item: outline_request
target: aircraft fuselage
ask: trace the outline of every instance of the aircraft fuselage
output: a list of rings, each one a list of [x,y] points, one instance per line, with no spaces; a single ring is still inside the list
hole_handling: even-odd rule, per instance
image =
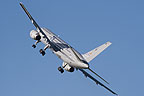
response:
[[[67,63],[71,66],[77,68],[87,69],[89,67],[88,63],[86,63],[85,59],[83,57],[79,52],[74,49],[73,49],[78,56],[79,56],[82,61],[79,61],[75,55],[73,53],[68,44],[52,32],[49,30],[45,28],[41,28],[45,34],[46,34],[49,39],[53,44],[53,47],[50,46],[51,51],[62,60],[66,63]],[[41,34],[39,35],[41,35],[41,39],[40,41],[46,45],[48,45],[47,39]]]

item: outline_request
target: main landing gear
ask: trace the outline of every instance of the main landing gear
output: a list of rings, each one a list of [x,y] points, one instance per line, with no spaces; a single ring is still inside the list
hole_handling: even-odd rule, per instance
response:
[[[36,45],[41,41],[37,40],[35,43],[35,44],[32,45],[33,48],[36,48]]]
[[[31,46],[34,48],[36,48],[36,45],[34,44]]]
[[[46,49],[47,49],[51,46],[49,44],[45,46],[43,51],[43,49],[40,49],[39,53],[40,51],[40,55],[41,53],[43,57],[45,54]]]
[[[40,55],[41,53],[43,57],[45,55],[45,51],[42,49],[40,49],[39,53],[40,51]]]
[[[45,49],[40,49],[39,53],[40,51],[40,55],[41,53],[43,57],[46,53],[45,54],[46,49],[50,47],[50,45],[48,44],[43,48]],[[33,48],[36,48],[36,45],[41,41],[37,40],[35,43],[35,44],[32,45]]]
[[[64,72],[63,68],[59,67],[58,66],[58,70],[62,73]]]

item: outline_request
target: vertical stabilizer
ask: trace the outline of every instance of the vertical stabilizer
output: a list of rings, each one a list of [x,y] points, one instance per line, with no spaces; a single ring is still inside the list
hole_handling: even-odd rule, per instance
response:
[[[89,62],[95,58],[97,56],[108,47],[113,43],[110,42],[106,42],[106,43],[100,46],[85,54],[83,54],[83,56],[87,62]]]

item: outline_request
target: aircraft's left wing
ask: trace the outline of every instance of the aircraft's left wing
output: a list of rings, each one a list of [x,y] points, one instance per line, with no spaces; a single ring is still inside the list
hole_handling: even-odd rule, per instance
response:
[[[102,86],[112,93],[118,96],[119,95],[104,85],[96,79],[93,77],[88,73],[82,69],[79,69],[85,76],[90,78],[91,79],[96,82],[97,85],[101,85]]]
[[[32,23],[32,25],[33,23],[36,28],[38,32],[42,33],[49,43],[51,44],[51,43],[47,36],[46,35],[39,26],[30,14],[22,3],[20,1],[20,5],[23,9],[31,21]]]

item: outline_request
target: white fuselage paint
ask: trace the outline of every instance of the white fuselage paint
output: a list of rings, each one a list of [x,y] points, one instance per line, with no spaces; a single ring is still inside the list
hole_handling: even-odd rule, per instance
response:
[[[86,69],[90,66],[84,62],[79,61],[78,59],[73,52],[69,47],[69,45],[64,41],[56,35],[49,30],[45,28],[41,28],[42,30],[53,44],[55,45],[53,46],[57,46],[56,47],[55,51],[54,48],[50,48],[54,54],[55,54],[62,60],[66,63],[67,63],[71,66],[76,68],[85,69]],[[46,45],[48,44],[47,40],[40,32],[41,37],[42,37],[40,41]],[[77,51],[74,49],[73,49],[77,55],[78,55],[81,60],[85,61],[85,60],[81,54]]]

